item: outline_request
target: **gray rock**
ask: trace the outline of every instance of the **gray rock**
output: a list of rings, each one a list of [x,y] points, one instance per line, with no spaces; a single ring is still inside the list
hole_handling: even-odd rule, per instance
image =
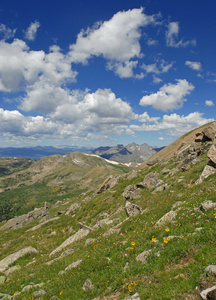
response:
[[[105,226],[113,223],[113,220],[108,219],[110,218],[106,218],[104,219],[103,219],[97,222],[93,227],[95,229],[101,228]]]
[[[50,253],[50,257],[51,256],[55,254],[73,243],[78,241],[86,236],[90,233],[90,230],[86,229],[80,229],[80,230],[66,240],[58,247]]]
[[[31,228],[26,231],[26,232],[33,231],[34,231],[40,228],[44,225],[50,222],[51,222],[55,221],[59,219],[59,217],[53,217],[55,218],[49,219]]]
[[[3,300],[9,300],[13,299],[13,296],[7,294],[1,293],[0,294],[0,299]]]
[[[133,170],[127,177],[128,180],[130,180],[137,177],[138,173],[137,171]]]
[[[17,265],[18,266],[14,266],[5,271],[4,274],[7,276],[12,273],[16,271],[21,269],[21,267]]]
[[[40,288],[45,285],[43,284],[45,283],[34,284],[32,283],[28,285],[24,287],[23,286],[22,292],[30,291],[31,289],[35,289]]]
[[[138,187],[141,187],[151,189],[156,187],[162,184],[163,184],[163,180],[160,180],[160,174],[156,172],[151,172],[147,175],[146,175],[143,181],[144,182],[141,182],[135,185]]]
[[[150,254],[152,250],[150,249],[148,250],[147,250],[139,254],[136,258],[136,260],[141,262],[144,263],[145,263],[147,258]]]
[[[177,214],[177,212],[172,210],[171,211],[167,213],[160,219],[156,222],[155,226],[161,226],[167,223],[172,222],[175,218]]]
[[[125,206],[125,210],[128,217],[130,217],[140,214],[142,212],[142,208],[139,206],[135,204],[133,204],[128,201],[127,201]]]
[[[136,293],[133,295],[125,298],[122,300],[141,300],[141,299],[138,293]]]
[[[212,146],[211,146],[207,154],[207,157],[216,164],[216,140],[215,138]]]
[[[210,165],[211,164],[207,164],[204,168],[204,169],[201,175],[200,174],[200,178],[195,182],[195,185],[202,183],[204,179],[205,179],[216,172],[216,171],[215,167]]]
[[[8,256],[2,260],[0,262],[0,272],[4,272],[8,267],[10,265],[20,258],[21,257],[25,256],[27,254],[32,254],[32,253],[36,254],[39,252],[36,249],[30,246],[28,247],[26,247]]]
[[[4,284],[6,281],[6,277],[2,275],[1,277],[0,275],[0,286]]]
[[[137,187],[138,186],[130,185],[128,186],[127,186],[122,194],[123,198],[124,196],[125,198],[126,199],[134,200],[140,198],[140,192]]]
[[[82,290],[93,290],[94,288],[94,287],[90,279],[87,279],[84,283],[82,288],[84,289]]]
[[[74,268],[76,268],[80,263],[81,265],[82,260],[83,259],[79,260],[75,262],[74,262],[66,267],[64,270],[59,272],[58,274],[61,275],[65,274],[66,272]]]
[[[216,286],[211,286],[213,287],[203,290],[200,294],[201,298],[205,300],[214,299],[216,298]]]
[[[106,179],[100,187],[97,192],[97,194],[99,194],[112,188],[118,183],[119,179],[114,177],[112,175]]]
[[[36,208],[32,211],[27,214],[10,219],[7,223],[0,227],[0,230],[11,229],[16,229],[21,228],[24,226],[37,219],[48,215],[48,210],[43,207],[41,208]]]
[[[94,238],[90,238],[86,240],[85,245],[87,245],[94,242],[96,239]]]
[[[212,208],[216,208],[216,203],[211,201],[212,200],[207,200],[209,201],[206,201],[200,205],[199,210],[203,212],[204,212]]]
[[[107,230],[103,235],[104,236],[108,236],[112,234],[116,234],[114,233],[119,234],[120,230],[121,229],[117,229],[111,228],[109,230],[108,228],[108,232]]]
[[[44,290],[41,290],[33,292],[33,296],[36,297],[36,298],[46,294],[46,291]]]
[[[161,174],[163,175],[168,174],[170,173],[170,169],[166,168],[163,168],[160,173]]]
[[[210,274],[214,274],[215,276],[216,272],[216,265],[210,265],[205,268],[206,273]]]
[[[81,208],[80,204],[76,203],[73,203],[68,210],[65,215],[69,215],[72,211],[73,212],[79,208]]]

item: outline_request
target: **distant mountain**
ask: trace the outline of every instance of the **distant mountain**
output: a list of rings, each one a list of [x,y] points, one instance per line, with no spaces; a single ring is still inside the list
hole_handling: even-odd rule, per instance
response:
[[[100,147],[95,149],[90,153],[98,155],[104,158],[120,162],[132,162],[141,163],[143,162],[153,155],[165,147],[160,148],[156,148],[149,145],[145,143],[141,145],[139,145],[135,143],[132,143],[125,146],[121,144],[113,147]]]
[[[26,158],[39,159],[48,156],[56,154],[59,154],[64,155],[70,152],[76,152],[74,151],[82,152],[91,151],[93,148],[80,147],[76,146],[37,146],[35,147],[22,147],[18,148],[12,147],[4,148],[0,148],[0,156],[3,157],[13,157]]]

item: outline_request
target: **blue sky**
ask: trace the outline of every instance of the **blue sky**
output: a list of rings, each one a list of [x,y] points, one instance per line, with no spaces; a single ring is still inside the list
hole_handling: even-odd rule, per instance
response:
[[[136,143],[141,144],[145,142],[153,146],[163,146],[169,144],[183,134],[195,128],[215,119],[216,89],[216,20],[215,16],[216,6],[215,0],[139,0],[79,1],[65,0],[61,1],[33,0],[0,0],[0,146],[64,145],[97,146]]]

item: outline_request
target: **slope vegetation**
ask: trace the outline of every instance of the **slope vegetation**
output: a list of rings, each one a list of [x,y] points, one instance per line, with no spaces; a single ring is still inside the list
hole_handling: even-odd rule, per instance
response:
[[[168,158],[148,166],[135,169],[116,180],[112,178],[105,181],[103,185],[85,194],[79,194],[65,198],[56,195],[56,202],[47,204],[39,211],[35,210],[22,218],[28,221],[22,222],[17,219],[2,223],[0,229],[0,265],[1,291],[7,297],[14,295],[15,299],[69,299],[76,300],[87,299],[96,300],[183,299],[215,299],[216,239],[216,200],[215,191],[216,179],[215,172],[216,142],[207,137],[207,132],[201,127],[199,136],[192,132],[193,139],[182,144],[175,153]],[[180,140],[185,142],[185,136]],[[20,222],[21,226],[14,226]]]

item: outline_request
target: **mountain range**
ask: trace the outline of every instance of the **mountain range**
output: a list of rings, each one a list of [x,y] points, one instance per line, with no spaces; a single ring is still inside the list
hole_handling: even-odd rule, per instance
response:
[[[43,157],[58,154],[64,155],[70,152],[83,152],[95,154],[99,156],[104,158],[109,159],[120,162],[134,162],[139,163],[143,162],[157,152],[163,148],[158,148],[150,146],[145,143],[141,145],[134,143],[132,143],[126,146],[119,145],[112,147],[108,146],[104,147],[100,147],[95,149],[91,148],[74,146],[47,146],[25,147],[20,147],[18,148],[14,147],[0,148],[0,157],[15,157],[24,158],[39,159]]]

